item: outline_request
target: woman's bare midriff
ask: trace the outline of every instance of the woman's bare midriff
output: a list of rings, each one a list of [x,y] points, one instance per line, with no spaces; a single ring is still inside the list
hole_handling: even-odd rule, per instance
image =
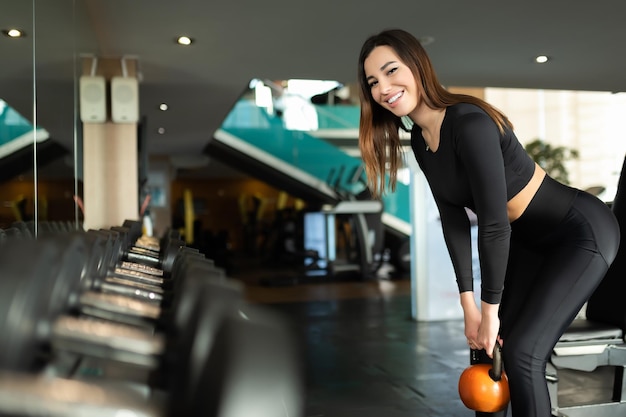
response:
[[[544,170],[537,164],[535,164],[535,169],[532,178],[526,186],[507,203],[507,210],[509,221],[512,222],[520,217],[528,206],[539,188],[546,174]]]

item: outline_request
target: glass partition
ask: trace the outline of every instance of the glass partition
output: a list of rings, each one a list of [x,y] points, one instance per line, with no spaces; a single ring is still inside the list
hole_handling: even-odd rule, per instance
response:
[[[0,191],[2,202],[0,217],[1,229],[10,228],[15,221],[25,220],[33,220],[36,174],[34,169],[33,154],[38,137],[36,128],[32,122],[35,111],[34,100],[35,77],[34,64],[35,45],[34,26],[34,0],[28,1],[13,0],[3,2],[2,15],[11,14],[12,27],[2,27],[1,42],[3,54],[3,65],[0,65],[0,160],[3,183],[10,179],[10,183],[4,184]],[[8,32],[12,30],[20,30],[21,36]]]
[[[36,154],[38,214],[36,221],[61,221],[74,224],[76,228],[82,220],[82,214],[77,203],[81,198],[81,180],[82,174],[79,161],[82,161],[78,123],[77,80],[81,66],[80,54],[91,50],[90,40],[83,29],[87,23],[84,2],[69,1],[53,2],[36,1],[34,6],[35,46],[34,60],[35,64],[36,119],[38,124],[50,132],[50,138],[46,142],[38,144]]]
[[[40,220],[67,220],[77,225],[79,218],[75,197],[80,196],[79,174],[76,170],[77,139],[75,99],[59,93],[74,89],[77,65],[75,27],[66,22],[76,22],[76,2],[68,1],[55,3],[18,0],[6,0],[0,3],[3,16],[9,16],[2,22],[11,22],[11,27],[1,27],[2,33],[0,40],[3,53],[3,64],[0,68],[0,169],[3,186],[0,192],[3,204],[0,213],[0,228],[6,228],[20,221],[26,223],[34,235],[38,234]],[[11,37],[7,32],[13,28],[24,32],[22,37]]]

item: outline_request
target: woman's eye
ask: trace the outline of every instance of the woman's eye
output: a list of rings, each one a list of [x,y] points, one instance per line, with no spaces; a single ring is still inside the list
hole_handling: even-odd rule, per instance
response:
[[[391,68],[388,72],[389,76],[390,75],[394,73],[398,70],[398,67],[395,67]]]
[[[369,87],[370,89],[376,86],[378,82],[376,81],[371,82],[369,83]]]

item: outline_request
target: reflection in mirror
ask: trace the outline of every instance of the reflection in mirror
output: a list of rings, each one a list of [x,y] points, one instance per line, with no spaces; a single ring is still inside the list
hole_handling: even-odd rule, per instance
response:
[[[1,154],[0,159],[1,182],[0,197],[3,203],[0,209],[0,228],[10,227],[16,222],[26,223],[29,230],[35,235],[39,232],[41,221],[69,222],[71,227],[76,227],[80,218],[73,198],[80,195],[80,183],[73,154],[77,146],[75,104],[73,95],[76,61],[76,45],[84,43],[83,39],[75,40],[74,33],[78,24],[74,8],[81,9],[72,2],[43,2],[16,0],[6,0],[2,5],[4,19],[0,19],[0,46],[3,52],[3,63],[0,69],[0,99],[2,103],[0,133]],[[21,29],[25,35],[20,38],[6,36],[12,28]]]
[[[0,196],[2,203],[0,210],[0,228],[5,229],[11,228],[17,222],[34,222],[35,175],[33,167],[35,143],[39,141],[46,141],[48,135],[42,130],[37,129],[33,122],[34,112],[34,59],[35,43],[33,21],[35,0],[27,1],[14,0],[3,6],[3,16],[8,9],[11,19],[2,19],[0,45],[3,52],[3,63],[0,67],[0,168],[2,187],[0,187]]]
[[[78,51],[82,51],[89,37],[77,34],[85,23],[84,2],[36,2],[34,9],[36,38],[35,51],[36,110],[37,123],[50,133],[50,137],[46,144],[40,143],[37,147],[37,185],[38,211],[37,222],[66,222],[76,228],[83,219],[75,200],[81,196],[80,165],[75,162],[80,159],[77,123],[76,76],[79,65]]]
[[[36,126],[10,106],[4,100],[0,99],[0,158],[2,165],[0,180],[4,183],[13,181],[24,182],[23,179],[30,178],[26,173],[31,154],[36,161],[37,147],[49,139],[49,134],[45,129]],[[32,219],[36,219],[37,205],[36,181],[27,181],[33,185],[33,214],[28,209],[29,202],[24,190],[16,195],[14,199],[5,202],[5,206],[10,208],[12,215],[8,220],[3,219],[3,223],[18,221],[28,221]],[[32,180],[37,178],[37,171],[33,168]]]

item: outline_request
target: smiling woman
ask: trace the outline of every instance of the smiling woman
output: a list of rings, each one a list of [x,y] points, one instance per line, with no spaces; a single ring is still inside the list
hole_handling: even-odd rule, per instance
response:
[[[619,230],[613,214],[605,204],[591,195],[563,184],[550,177],[526,152],[514,133],[513,126],[505,115],[482,99],[447,91],[439,81],[429,58],[417,39],[404,30],[387,30],[368,38],[363,45],[359,57],[358,81],[360,86],[361,112],[359,143],[367,173],[367,181],[375,197],[395,188],[401,147],[398,133],[403,127],[402,119],[408,117],[413,123],[411,130],[412,152],[432,191],[439,213],[445,241],[454,267],[464,319],[464,333],[477,361],[489,361],[496,344],[503,346],[502,355],[510,383],[511,407],[514,415],[533,417],[550,415],[551,407],[545,375],[546,361],[555,344],[599,283],[615,257],[619,239]],[[474,295],[471,232],[467,209],[475,213],[478,221],[478,250],[480,265],[480,297],[478,306]],[[506,409],[493,415],[506,416]]]

